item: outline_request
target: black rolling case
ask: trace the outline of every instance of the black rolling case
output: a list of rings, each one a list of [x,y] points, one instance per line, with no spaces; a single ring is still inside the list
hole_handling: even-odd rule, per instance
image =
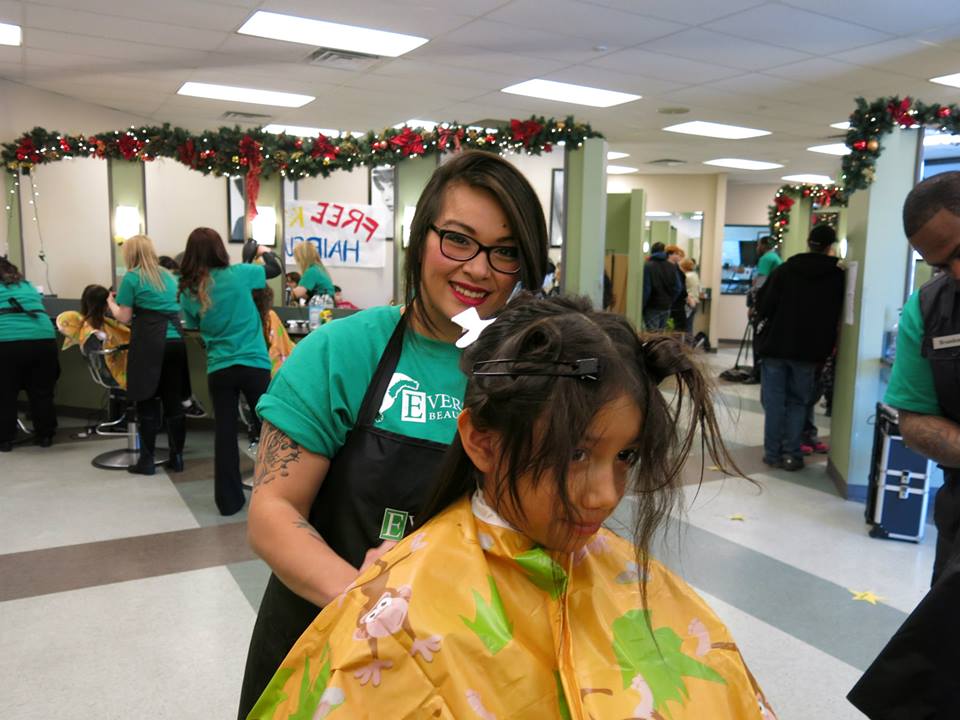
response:
[[[906,446],[899,431],[897,410],[878,402],[877,407],[873,449],[866,512],[866,521],[874,526],[870,530],[871,537],[886,538],[916,542],[920,542],[924,536],[929,498],[930,475],[934,467],[934,463]]]

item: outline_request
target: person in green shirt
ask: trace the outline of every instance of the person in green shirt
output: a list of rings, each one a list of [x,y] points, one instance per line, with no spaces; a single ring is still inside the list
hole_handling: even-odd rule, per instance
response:
[[[335,286],[321,260],[319,253],[315,244],[305,240],[293,247],[293,254],[302,274],[299,285],[292,290],[293,297],[300,299],[309,299],[315,295],[328,295],[332,300],[335,293]]]
[[[172,274],[160,265],[152,241],[146,235],[137,235],[126,240],[122,247],[127,270],[117,292],[107,298],[111,312],[118,321],[131,324],[130,348],[128,352],[127,397],[135,402],[141,444],[137,462],[127,469],[132,473],[153,475],[156,467],[155,444],[162,417],[166,423],[169,445],[168,470],[179,473],[184,469],[183,452],[186,433],[183,399],[184,394],[183,379],[189,373],[186,349],[182,335],[177,298],[177,282]]]
[[[756,273],[754,277],[754,286],[757,290],[763,284],[773,271],[783,263],[783,261],[776,251],[776,244],[770,236],[764,236],[758,242],[757,249],[759,257],[757,265]]]
[[[199,331],[206,347],[208,384],[216,422],[214,458],[215,501],[221,514],[227,516],[239,512],[245,504],[240,468],[237,439],[239,394],[243,394],[250,408],[254,408],[270,381],[271,362],[264,336],[260,315],[251,292],[266,287],[267,271],[263,264],[231,264],[221,237],[214,229],[200,227],[190,233],[181,264],[179,295],[186,326]],[[256,252],[261,256],[269,250],[260,245]],[[281,272],[277,262],[276,273]]]
[[[459,367],[461,328],[452,318],[473,307],[482,319],[499,312],[518,285],[534,293],[542,287],[547,261],[548,238],[543,210],[531,185],[513,165],[493,154],[467,151],[455,155],[436,170],[418,200],[405,259],[405,307],[374,307],[324,325],[301,341],[279,372],[257,408],[264,421],[248,521],[251,546],[274,570],[261,603],[248,655],[238,716],[245,719],[288,651],[320,609],[358,577],[358,569],[376,559],[399,539],[428,499],[435,471],[456,431],[466,380]]]
[[[0,452],[10,452],[17,432],[17,398],[20,391],[25,390],[28,396],[35,443],[43,447],[50,447],[57,427],[57,419],[54,403],[54,390],[60,371],[54,326],[44,307],[41,295],[33,285],[25,281],[18,268],[4,256],[0,256]]]

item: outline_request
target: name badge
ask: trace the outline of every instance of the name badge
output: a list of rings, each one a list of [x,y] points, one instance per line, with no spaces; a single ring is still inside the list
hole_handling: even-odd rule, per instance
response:
[[[932,340],[933,349],[938,350],[956,347],[960,347],[960,334],[955,334],[939,337],[934,337]]]

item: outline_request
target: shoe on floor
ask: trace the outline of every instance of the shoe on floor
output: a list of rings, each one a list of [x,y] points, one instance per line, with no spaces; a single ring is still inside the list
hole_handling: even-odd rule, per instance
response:
[[[813,447],[814,452],[821,454],[825,454],[829,453],[829,446],[825,443],[821,441],[817,441]]]
[[[184,406],[184,413],[187,417],[198,418],[202,418],[207,416],[205,409],[196,398],[191,397],[188,404]]]
[[[782,459],[778,458],[769,458],[765,456],[762,460],[764,464],[765,464],[771,467],[778,468],[782,467],[783,463]]]
[[[802,457],[787,456],[783,459],[781,467],[786,470],[791,471],[796,471],[804,468],[804,462]]]
[[[0,452],[11,452],[13,448],[12,442],[2,442],[0,445]]]
[[[53,442],[53,436],[43,436],[41,437],[36,437],[34,440],[34,444],[40,447],[47,448],[51,446]]]
[[[815,446],[813,445],[804,443],[800,445],[800,449],[804,456],[808,456],[814,453]]]

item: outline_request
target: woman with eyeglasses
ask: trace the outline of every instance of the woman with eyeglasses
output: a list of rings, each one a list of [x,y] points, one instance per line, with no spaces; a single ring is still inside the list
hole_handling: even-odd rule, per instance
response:
[[[256,408],[264,421],[248,520],[248,534],[252,547],[272,568],[251,640],[238,715],[245,719],[293,644],[325,605],[342,593],[364,569],[400,540],[422,508],[442,456],[456,432],[466,380],[459,367],[460,351],[454,344],[463,331],[451,318],[472,307],[484,319],[498,313],[518,285],[533,292],[541,289],[547,261],[547,231],[542,208],[532,186],[514,166],[495,155],[475,151],[463,153],[436,169],[418,201],[404,264],[405,307],[375,307],[328,324],[305,338],[283,366]]]

